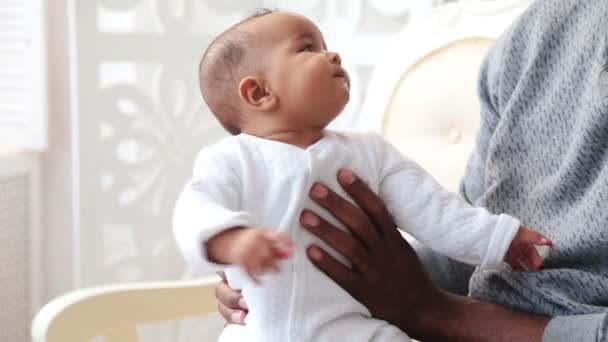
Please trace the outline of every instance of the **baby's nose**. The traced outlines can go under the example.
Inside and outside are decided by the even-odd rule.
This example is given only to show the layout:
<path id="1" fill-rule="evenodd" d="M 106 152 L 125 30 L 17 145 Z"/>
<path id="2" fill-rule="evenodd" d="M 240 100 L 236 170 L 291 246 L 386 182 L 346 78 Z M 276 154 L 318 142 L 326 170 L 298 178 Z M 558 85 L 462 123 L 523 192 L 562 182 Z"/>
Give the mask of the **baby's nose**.
<path id="1" fill-rule="evenodd" d="M 328 56 L 331 62 L 336 64 L 341 65 L 341 58 L 339 54 L 335 52 L 328 52 Z"/>

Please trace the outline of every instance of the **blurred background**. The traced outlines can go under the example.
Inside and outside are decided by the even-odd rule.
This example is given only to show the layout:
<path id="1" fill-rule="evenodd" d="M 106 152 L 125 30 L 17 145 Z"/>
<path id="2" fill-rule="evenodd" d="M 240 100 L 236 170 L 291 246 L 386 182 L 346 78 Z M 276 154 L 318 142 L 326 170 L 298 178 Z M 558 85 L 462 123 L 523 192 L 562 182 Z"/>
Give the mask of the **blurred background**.
<path id="1" fill-rule="evenodd" d="M 194 156 L 201 147 L 214 143 L 226 135 L 205 106 L 198 91 L 197 65 L 208 43 L 221 31 L 262 7 L 298 11 L 319 24 L 330 50 L 338 51 L 352 78 L 351 101 L 342 116 L 333 124 L 335 128 L 349 128 L 356 122 L 365 94 L 365 87 L 377 61 L 387 50 L 387 42 L 412 19 L 447 1 L 431 0 L 53 0 L 0 0 L 0 287 L 0 341 L 27 341 L 30 318 L 43 304 L 58 295 L 77 288 L 110 283 L 189 278 L 201 276 L 190 271 L 176 251 L 170 224 L 174 201 L 190 173 Z M 196 321 L 142 328 L 141 335 L 145 341 L 190 341 L 197 337 L 197 330 L 208 325 L 218 327 L 222 324 L 216 316 L 211 323 Z"/>

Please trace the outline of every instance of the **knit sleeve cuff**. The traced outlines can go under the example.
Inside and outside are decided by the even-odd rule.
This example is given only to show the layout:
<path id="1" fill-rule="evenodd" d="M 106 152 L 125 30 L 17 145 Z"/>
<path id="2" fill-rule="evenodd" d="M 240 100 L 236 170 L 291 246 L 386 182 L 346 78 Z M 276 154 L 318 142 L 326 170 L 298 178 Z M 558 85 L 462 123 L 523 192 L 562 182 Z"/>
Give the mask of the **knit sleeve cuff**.
<path id="1" fill-rule="evenodd" d="M 582 342 L 599 342 L 608 340 L 608 314 L 595 314 L 571 316 L 558 316 L 550 320 L 544 332 L 542 342 L 569 342 L 573 341 Z"/>

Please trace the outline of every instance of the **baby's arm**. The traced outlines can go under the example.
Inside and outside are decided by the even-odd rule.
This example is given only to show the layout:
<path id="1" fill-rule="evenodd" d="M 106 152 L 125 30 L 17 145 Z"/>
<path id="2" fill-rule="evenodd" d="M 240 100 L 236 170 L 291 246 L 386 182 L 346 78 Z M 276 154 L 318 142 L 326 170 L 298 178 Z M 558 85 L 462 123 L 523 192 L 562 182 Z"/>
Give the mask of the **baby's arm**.
<path id="1" fill-rule="evenodd" d="M 249 228 L 235 227 L 224 231 L 212 237 L 204 243 L 208 259 L 213 262 L 240 266 L 256 283 L 260 284 L 259 276 L 264 273 L 270 271 L 279 272 L 278 260 L 289 258 L 294 252 L 294 245 L 287 235 L 267 228 Z"/>
<path id="2" fill-rule="evenodd" d="M 255 216 L 251 213 L 240 210 L 242 182 L 241 170 L 233 152 L 225 144 L 203 149 L 197 157 L 193 170 L 193 176 L 184 188 L 176 203 L 173 220 L 173 231 L 179 249 L 189 265 L 213 271 L 221 270 L 228 264 L 238 264 L 250 270 L 254 275 L 262 270 L 275 265 L 267 259 L 271 251 L 279 258 L 284 256 L 289 246 L 284 236 L 271 234 L 271 230 L 258 228 Z"/>
<path id="3" fill-rule="evenodd" d="M 495 267 L 501 264 L 512 241 L 517 234 L 521 225 L 518 219 L 505 214 L 494 215 L 484 208 L 473 207 L 458 195 L 445 189 L 415 162 L 406 158 L 386 141 L 382 140 L 379 154 L 383 156 L 381 163 L 381 173 L 380 194 L 399 227 L 405 230 L 418 240 L 436 251 L 455 259 L 469 264 Z"/>

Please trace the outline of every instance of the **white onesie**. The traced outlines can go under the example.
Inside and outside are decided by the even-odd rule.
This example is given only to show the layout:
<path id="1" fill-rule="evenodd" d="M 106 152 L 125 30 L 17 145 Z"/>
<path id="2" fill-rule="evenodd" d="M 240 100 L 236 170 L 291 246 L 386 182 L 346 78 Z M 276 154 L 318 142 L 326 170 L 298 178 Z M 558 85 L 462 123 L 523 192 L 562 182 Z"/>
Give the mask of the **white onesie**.
<path id="1" fill-rule="evenodd" d="M 337 171 L 342 168 L 350 169 L 370 186 L 384 201 L 398 226 L 429 247 L 452 258 L 470 264 L 492 267 L 501 265 L 505 254 L 520 225 L 519 220 L 507 215 L 493 215 L 485 209 L 472 207 L 457 194 L 446 191 L 415 162 L 406 158 L 377 134 L 340 133 L 326 130 L 322 139 L 306 149 L 245 134 L 229 137 L 210 147 L 202 149 L 195 162 L 192 179 L 187 183 L 176 204 L 173 225 L 178 247 L 190 265 L 214 270 L 225 269 L 225 265 L 212 264 L 205 258 L 204 241 L 225 229 L 237 226 L 273 228 L 290 236 L 296 246 L 296 254 L 281 263 L 281 273 L 262 276 L 262 286 L 257 286 L 236 266 L 227 267 L 226 274 L 231 287 L 241 289 L 249 308 L 245 327 L 235 328 L 241 336 L 238 341 L 291 342 L 304 341 L 327 342 L 410 341 L 405 333 L 385 321 L 372 318 L 368 309 L 353 298 L 339 286 L 312 265 L 305 253 L 306 247 L 313 243 L 320 245 L 339 260 L 347 264 L 345 259 L 299 225 L 299 216 L 303 209 L 309 209 L 345 231 L 345 227 L 309 198 L 308 194 L 314 182 L 322 182 L 340 195 L 349 198 L 337 181 Z"/>

